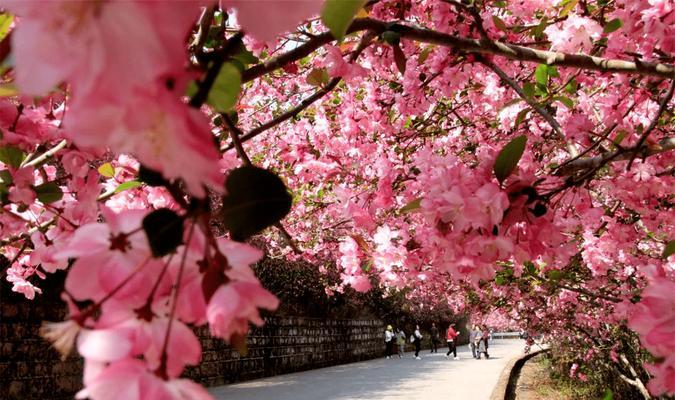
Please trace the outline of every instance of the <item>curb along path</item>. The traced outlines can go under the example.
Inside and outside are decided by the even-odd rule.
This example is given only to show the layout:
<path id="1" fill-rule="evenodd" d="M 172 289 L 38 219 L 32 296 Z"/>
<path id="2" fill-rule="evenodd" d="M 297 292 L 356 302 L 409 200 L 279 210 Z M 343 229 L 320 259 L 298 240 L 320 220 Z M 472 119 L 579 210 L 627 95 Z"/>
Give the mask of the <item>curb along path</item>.
<path id="1" fill-rule="evenodd" d="M 331 400 L 369 399 L 378 400 L 424 400 L 457 399 L 488 400 L 506 365 L 515 357 L 523 353 L 524 341 L 511 339 L 493 341 L 490 345 L 490 359 L 473 360 L 468 346 L 460 346 L 458 353 L 460 360 L 445 357 L 445 351 L 439 348 L 439 353 L 430 354 L 428 350 L 421 352 L 422 360 L 415 360 L 412 353 L 406 353 L 405 359 L 378 359 L 261 379 L 231 385 L 209 388 L 210 393 L 218 400 L 316 400 L 320 399 Z"/>

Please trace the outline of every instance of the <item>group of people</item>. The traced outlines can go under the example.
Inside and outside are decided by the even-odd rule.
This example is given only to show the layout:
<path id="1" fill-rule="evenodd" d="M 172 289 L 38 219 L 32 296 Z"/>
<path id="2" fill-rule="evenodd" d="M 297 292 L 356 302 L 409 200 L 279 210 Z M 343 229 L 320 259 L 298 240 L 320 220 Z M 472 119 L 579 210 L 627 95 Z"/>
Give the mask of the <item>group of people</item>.
<path id="1" fill-rule="evenodd" d="M 490 336 L 490 332 L 485 326 L 481 326 L 474 324 L 470 332 L 469 336 L 470 342 L 470 346 L 472 354 L 475 359 L 481 359 L 481 355 L 485 354 L 484 355 L 487 360 L 489 357 L 488 351 L 488 347 Z"/>
<path id="2" fill-rule="evenodd" d="M 399 327 L 395 333 L 392 325 L 388 325 L 385 331 L 385 357 L 388 359 L 392 358 L 394 352 L 393 349 L 395 343 L 398 349 L 398 357 L 402 359 L 405 350 L 406 338 L 405 332 Z M 409 340 L 415 347 L 415 355 L 416 359 L 420 359 L 419 354 L 423 337 L 420 330 L 419 325 L 416 325 L 415 329 Z"/>
<path id="3" fill-rule="evenodd" d="M 398 357 L 402 359 L 405 350 L 406 338 L 405 332 L 399 327 L 395 333 L 392 326 L 388 325 L 385 331 L 384 339 L 385 341 L 385 358 L 389 359 L 393 357 L 394 353 L 394 344 L 396 344 L 398 349 Z M 447 358 L 452 354 L 454 359 L 458 361 L 456 341 L 460 333 L 454 329 L 455 324 L 451 323 L 446 331 L 445 337 L 448 347 Z M 408 340 L 414 345 L 415 351 L 415 358 L 420 359 L 421 344 L 423 337 L 419 325 L 416 325 L 414 331 Z M 440 340 L 440 333 L 434 322 L 430 330 L 431 340 L 431 353 L 437 353 Z"/>

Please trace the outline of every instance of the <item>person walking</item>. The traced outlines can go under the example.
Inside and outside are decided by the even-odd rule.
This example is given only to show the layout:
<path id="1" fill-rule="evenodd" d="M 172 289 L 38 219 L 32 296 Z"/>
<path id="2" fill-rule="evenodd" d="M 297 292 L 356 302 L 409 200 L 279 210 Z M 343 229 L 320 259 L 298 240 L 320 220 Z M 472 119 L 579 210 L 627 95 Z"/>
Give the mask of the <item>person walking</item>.
<path id="1" fill-rule="evenodd" d="M 398 348 L 398 354 L 399 358 L 403 358 L 405 350 L 406 336 L 404 332 L 400 327 L 396 335 L 396 339 Z"/>
<path id="2" fill-rule="evenodd" d="M 474 323 L 474 325 L 472 325 L 470 330 L 469 333 L 469 345 L 472 353 L 472 357 L 475 359 L 477 358 L 476 343 L 477 327 Z"/>
<path id="3" fill-rule="evenodd" d="M 435 323 L 432 322 L 432 326 L 430 330 L 431 340 L 431 353 L 437 353 L 438 349 L 439 335 L 439 331 L 435 324 Z"/>
<path id="4" fill-rule="evenodd" d="M 448 347 L 448 352 L 446 353 L 446 357 L 449 357 L 452 352 L 454 356 L 454 360 L 459 360 L 459 357 L 457 355 L 457 351 L 455 341 L 456 337 L 460 334 L 454 329 L 454 323 L 451 323 L 448 328 L 446 332 L 446 340 Z"/>
<path id="5" fill-rule="evenodd" d="M 488 344 L 490 337 L 490 332 L 487 328 L 486 326 L 483 326 L 482 330 L 481 347 L 482 345 L 481 352 L 484 353 L 486 359 L 489 359 L 488 348 Z"/>
<path id="6" fill-rule="evenodd" d="M 419 360 L 422 358 L 418 355 L 421 349 L 421 342 L 423 337 L 420 331 L 419 325 L 416 325 L 415 332 L 414 330 L 413 337 L 413 341 L 415 348 L 415 358 Z"/>
<path id="7" fill-rule="evenodd" d="M 481 359 L 481 354 L 482 350 L 481 345 L 482 341 L 483 333 L 481 330 L 480 326 L 476 325 L 475 328 L 474 341 L 474 345 L 476 357 L 476 359 Z"/>
<path id="8" fill-rule="evenodd" d="M 384 336 L 385 344 L 385 355 L 386 359 L 390 359 L 392 355 L 393 351 L 394 335 L 393 328 L 390 324 L 386 328 Z"/>

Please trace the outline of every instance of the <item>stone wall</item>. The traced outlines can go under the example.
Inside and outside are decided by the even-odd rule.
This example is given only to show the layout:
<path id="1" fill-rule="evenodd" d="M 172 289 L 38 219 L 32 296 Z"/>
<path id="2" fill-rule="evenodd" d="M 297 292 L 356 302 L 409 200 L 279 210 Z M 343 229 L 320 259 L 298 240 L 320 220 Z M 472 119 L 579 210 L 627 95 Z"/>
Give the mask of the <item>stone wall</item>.
<path id="1" fill-rule="evenodd" d="M 34 301 L 27 301 L 23 296 L 12 292 L 10 284 L 3 280 L 0 284 L 0 399 L 72 399 L 75 392 L 81 388 L 82 372 L 82 360 L 74 355 L 62 362 L 59 355 L 37 334 L 42 321 L 62 321 L 67 311 L 55 291 L 45 286 L 42 295 L 38 295 Z M 53 286 L 58 286 L 59 277 L 54 276 Z"/>
<path id="2" fill-rule="evenodd" d="M 384 324 L 378 320 L 334 320 L 291 317 L 268 317 L 265 327 L 252 329 L 248 339 L 248 355 L 242 356 L 218 339 L 210 338 L 207 329 L 197 329 L 203 348 L 203 359 L 201 365 L 187 370 L 185 375 L 208 386 L 309 369 L 373 358 L 383 355 L 383 334 Z M 4 280 L 0 285 L 0 399 L 70 399 L 81 388 L 82 370 L 82 360 L 74 355 L 62 362 L 57 353 L 37 334 L 42 321 L 61 321 L 65 316 L 65 309 L 55 290 L 43 286 L 43 294 L 32 301 L 26 301 L 22 296 L 11 292 L 11 287 Z M 53 287 L 59 287 L 58 279 L 52 277 L 45 283 Z"/>
<path id="3" fill-rule="evenodd" d="M 220 340 L 211 338 L 206 329 L 197 330 L 203 347 L 203 360 L 200 366 L 188 370 L 186 375 L 208 386 L 220 385 L 237 381 L 257 378 L 363 360 L 381 356 L 384 350 L 383 341 L 384 324 L 378 320 L 334 320 L 294 317 L 268 317 L 264 327 L 252 329 L 248 337 L 248 354 L 243 357 Z"/>

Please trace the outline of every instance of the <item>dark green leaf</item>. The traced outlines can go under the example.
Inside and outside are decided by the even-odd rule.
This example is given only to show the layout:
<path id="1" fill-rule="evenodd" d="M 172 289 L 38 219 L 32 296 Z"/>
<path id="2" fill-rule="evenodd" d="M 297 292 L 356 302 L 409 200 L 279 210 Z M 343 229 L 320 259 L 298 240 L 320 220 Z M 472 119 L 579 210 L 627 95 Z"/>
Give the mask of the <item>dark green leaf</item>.
<path id="1" fill-rule="evenodd" d="M 127 181 L 122 183 L 116 188 L 114 192 L 115 194 L 131 189 L 138 187 L 142 185 L 142 183 L 137 181 Z"/>
<path id="2" fill-rule="evenodd" d="M 145 183 L 149 186 L 154 187 L 163 186 L 167 184 L 167 182 L 160 172 L 151 169 L 141 165 L 138 172 L 138 181 Z"/>
<path id="3" fill-rule="evenodd" d="M 530 108 L 525 108 L 519 112 L 515 120 L 514 125 L 514 129 L 517 129 L 524 120 L 528 114 L 531 110 Z"/>
<path id="4" fill-rule="evenodd" d="M 564 105 L 569 109 L 571 109 L 574 107 L 574 103 L 573 100 L 568 97 L 564 96 L 557 96 L 553 97 L 553 100 L 561 102 Z"/>
<path id="5" fill-rule="evenodd" d="M 548 20 L 547 16 L 543 16 L 539 24 L 534 28 L 532 32 L 534 37 L 540 37 L 543 35 L 544 31 L 547 26 Z"/>
<path id="6" fill-rule="evenodd" d="M 383 40 L 390 45 L 395 46 L 393 45 L 398 45 L 400 42 L 400 35 L 398 32 L 390 31 L 386 31 L 382 33 L 382 40 Z"/>
<path id="7" fill-rule="evenodd" d="M 225 186 L 227 194 L 223 197 L 222 208 L 222 216 L 224 225 L 230 232 L 233 240 L 244 241 L 249 237 L 278 222 L 291 210 L 292 198 L 282 180 L 275 174 L 267 170 L 252 166 L 246 166 L 233 170 L 228 176 Z"/>
<path id="8" fill-rule="evenodd" d="M 237 60 L 244 65 L 256 64 L 260 61 L 256 56 L 245 47 L 243 43 L 240 43 L 237 49 L 233 58 Z"/>
<path id="9" fill-rule="evenodd" d="M 63 197 L 63 193 L 60 187 L 56 183 L 52 182 L 49 182 L 36 186 L 33 188 L 36 193 L 37 199 L 44 204 L 46 204 L 58 201 Z"/>
<path id="10" fill-rule="evenodd" d="M 497 156 L 494 166 L 494 173 L 500 184 L 513 172 L 524 152 L 526 146 L 527 138 L 523 135 L 515 138 L 505 145 Z"/>
<path id="11" fill-rule="evenodd" d="M 19 168 L 22 162 L 26 156 L 20 149 L 14 146 L 4 146 L 0 148 L 0 159 L 4 164 L 9 165 L 15 168 Z"/>
<path id="12" fill-rule="evenodd" d="M 393 53 L 395 62 L 397 67 L 399 71 L 402 75 L 405 74 L 406 68 L 406 58 L 399 44 L 397 44 L 392 46 L 393 48 Z"/>
<path id="13" fill-rule="evenodd" d="M 315 86 L 320 87 L 327 83 L 329 79 L 328 72 L 323 68 L 313 68 L 307 76 L 306 80 L 308 84 Z"/>
<path id="14" fill-rule="evenodd" d="M 664 257 L 662 258 L 667 258 L 671 256 L 673 254 L 675 254 L 675 240 L 670 240 L 666 245 L 664 248 L 662 256 Z"/>
<path id="15" fill-rule="evenodd" d="M 603 28 L 604 33 L 610 33 L 615 31 L 621 28 L 623 24 L 622 23 L 621 19 L 617 18 L 610 20 Z"/>
<path id="16" fill-rule="evenodd" d="M 321 18 L 325 26 L 328 27 L 334 37 L 339 40 L 343 38 L 352 20 L 365 3 L 365 0 L 326 0 L 321 14 Z"/>
<path id="17" fill-rule="evenodd" d="M 237 102 L 241 86 L 241 74 L 240 70 L 233 61 L 223 64 L 215 81 L 208 95 L 207 103 L 213 107 L 217 112 L 228 112 Z"/>
<path id="18" fill-rule="evenodd" d="M 183 217 L 179 216 L 176 212 L 166 208 L 162 208 L 152 212 L 144 217 L 142 224 L 143 229 L 148 239 L 149 244 L 154 257 L 162 257 L 174 251 L 183 241 Z"/>
<path id="19" fill-rule="evenodd" d="M 535 94 L 535 91 L 536 89 L 534 84 L 530 82 L 526 82 L 523 86 L 523 90 L 526 96 L 530 98 L 533 98 Z"/>
<path id="20" fill-rule="evenodd" d="M 603 400 L 613 400 L 614 398 L 612 390 L 608 389 L 607 389 L 604 395 Z"/>

